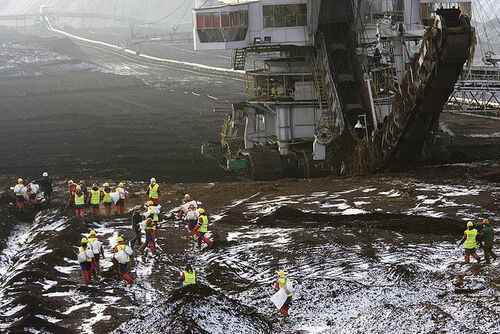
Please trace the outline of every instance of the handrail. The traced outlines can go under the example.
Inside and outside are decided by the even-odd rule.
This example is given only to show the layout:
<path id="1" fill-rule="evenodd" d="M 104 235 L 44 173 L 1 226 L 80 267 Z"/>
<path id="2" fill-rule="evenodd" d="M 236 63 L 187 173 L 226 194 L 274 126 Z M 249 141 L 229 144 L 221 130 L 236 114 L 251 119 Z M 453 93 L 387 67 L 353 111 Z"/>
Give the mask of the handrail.
<path id="1" fill-rule="evenodd" d="M 335 83 L 332 76 L 328 58 L 328 54 L 323 33 L 318 33 L 316 41 L 317 43 L 317 55 L 314 67 L 318 67 L 323 77 L 324 87 L 326 94 L 328 109 L 322 113 L 321 125 L 325 126 L 331 129 L 335 135 L 340 135 L 344 128 L 344 123 L 341 105 L 338 95 Z"/>

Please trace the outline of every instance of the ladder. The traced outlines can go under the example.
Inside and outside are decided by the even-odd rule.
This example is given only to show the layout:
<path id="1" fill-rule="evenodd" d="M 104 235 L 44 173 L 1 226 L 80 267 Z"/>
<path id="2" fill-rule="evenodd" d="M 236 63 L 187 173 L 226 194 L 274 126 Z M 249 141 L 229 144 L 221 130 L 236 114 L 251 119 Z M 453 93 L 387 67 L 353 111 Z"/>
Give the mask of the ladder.
<path id="1" fill-rule="evenodd" d="M 232 66 L 234 70 L 243 70 L 245 69 L 246 59 L 246 50 L 244 49 L 233 49 L 232 52 L 232 58 L 231 56 L 232 62 Z"/>

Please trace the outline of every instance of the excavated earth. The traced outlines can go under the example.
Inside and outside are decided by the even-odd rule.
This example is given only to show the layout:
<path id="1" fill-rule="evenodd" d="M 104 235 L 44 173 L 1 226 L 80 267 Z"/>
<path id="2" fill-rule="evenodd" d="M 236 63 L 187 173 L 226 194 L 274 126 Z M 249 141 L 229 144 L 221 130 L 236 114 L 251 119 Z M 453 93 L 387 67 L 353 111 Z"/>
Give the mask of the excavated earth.
<path id="1" fill-rule="evenodd" d="M 37 333 L 344 333 L 497 333 L 500 310 L 500 260 L 488 264 L 464 264 L 462 250 L 456 247 L 469 219 L 477 223 L 488 217 L 496 229 L 500 220 L 500 160 L 494 160 L 415 168 L 411 172 L 352 177 L 251 182 L 219 170 L 215 162 L 201 158 L 198 147 L 206 141 L 217 141 L 222 115 L 211 113 L 211 108 L 239 99 L 238 81 L 185 72 L 177 69 L 141 66 L 50 36 L 4 32 L 0 34 L 3 50 L 18 53 L 23 62 L 0 56 L 4 68 L 0 72 L 0 130 L 0 320 L 0 331 L 10 333 L 32 332 Z M 111 254 L 118 235 L 131 240 L 130 212 L 123 216 L 74 218 L 72 210 L 63 210 L 67 199 L 66 181 L 84 179 L 89 183 L 125 181 L 131 194 L 127 209 L 146 200 L 144 190 L 151 175 L 160 180 L 162 209 L 157 254 L 137 255 L 131 269 L 134 284 L 123 287 Z M 51 206 L 29 207 L 23 214 L 16 211 L 10 188 L 18 177 L 35 178 L 47 169 L 55 179 L 55 198 Z M 191 194 L 207 212 L 211 223 L 212 246 L 198 250 L 184 223 L 176 217 L 179 203 L 185 193 Z M 498 122 L 445 113 L 442 119 L 466 147 L 468 137 L 476 150 L 483 137 L 490 150 L 500 128 Z M 75 251 L 81 238 L 93 229 L 100 235 L 106 249 L 101 272 L 89 286 L 84 286 Z M 284 269 L 296 287 L 289 320 L 284 323 L 269 300 L 278 270 Z M 197 269 L 198 285 L 183 289 L 178 282 L 179 272 L 189 262 Z M 227 55 L 205 54 L 215 64 Z"/>

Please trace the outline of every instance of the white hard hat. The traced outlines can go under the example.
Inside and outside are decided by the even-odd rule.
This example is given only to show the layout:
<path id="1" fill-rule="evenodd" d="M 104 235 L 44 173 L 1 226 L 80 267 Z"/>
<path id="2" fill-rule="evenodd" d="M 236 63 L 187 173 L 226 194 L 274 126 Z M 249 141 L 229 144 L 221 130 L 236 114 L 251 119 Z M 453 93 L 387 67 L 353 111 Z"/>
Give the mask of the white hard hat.
<path id="1" fill-rule="evenodd" d="M 42 176 L 44 177 L 48 177 L 48 173 L 47 172 L 43 172 Z"/>

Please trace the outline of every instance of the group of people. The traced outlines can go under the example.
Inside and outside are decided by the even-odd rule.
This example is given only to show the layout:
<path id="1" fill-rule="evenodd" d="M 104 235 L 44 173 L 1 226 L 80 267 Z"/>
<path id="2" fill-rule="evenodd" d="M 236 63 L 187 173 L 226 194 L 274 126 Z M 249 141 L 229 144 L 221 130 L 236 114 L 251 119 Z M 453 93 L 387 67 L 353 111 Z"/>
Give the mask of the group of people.
<path id="1" fill-rule="evenodd" d="M 472 221 L 467 222 L 467 230 L 464 231 L 463 237 L 459 243 L 457 247 L 460 247 L 463 243 L 465 250 L 465 263 L 468 264 L 470 260 L 470 256 L 474 257 L 479 264 L 481 260 L 477 253 L 476 249 L 478 244 L 483 249 L 486 263 L 490 264 L 490 256 L 495 260 L 497 259 L 497 255 L 493 252 L 494 232 L 492 228 L 488 219 L 483 219 L 481 228 L 479 232 Z"/>
<path id="2" fill-rule="evenodd" d="M 28 202 L 33 206 L 38 205 L 41 200 L 46 201 L 48 205 L 50 204 L 53 188 L 53 183 L 52 178 L 50 178 L 47 172 L 43 172 L 42 178 L 30 181 L 26 180 L 26 181 L 21 178 L 18 178 L 17 183 L 14 187 L 10 188 L 13 190 L 15 196 L 17 208 L 21 211 L 23 211 L 25 207 L 25 203 Z"/>
<path id="3" fill-rule="evenodd" d="M 111 189 L 110 184 L 107 182 L 103 184 L 103 189 L 101 190 L 95 182 L 90 190 L 86 186 L 84 180 L 80 180 L 79 184 L 77 184 L 72 180 L 68 180 L 69 193 L 69 197 L 66 208 L 71 205 L 75 205 L 75 213 L 76 217 L 84 217 L 85 213 L 85 206 L 90 204 L 90 211 L 91 215 L 98 215 L 100 210 L 100 203 L 104 203 L 105 213 L 106 217 L 110 215 L 112 206 L 114 203 L 114 214 L 125 214 L 125 202 L 128 202 L 128 193 L 123 182 L 120 182 L 115 189 Z"/>
<path id="4" fill-rule="evenodd" d="M 158 236 L 159 218 L 161 207 L 158 203 L 158 199 L 160 195 L 160 191 L 155 179 L 153 178 L 148 186 L 146 193 L 148 197 L 148 201 L 142 205 L 137 205 L 133 208 L 132 221 L 132 229 L 135 234 L 127 246 L 124 242 L 123 237 L 118 237 L 117 244 L 114 248 L 114 258 L 118 263 L 119 267 L 118 269 L 119 273 L 123 278 L 124 285 L 132 283 L 132 279 L 128 272 L 128 264 L 134 261 L 132 247 L 142 245 L 136 250 L 142 255 L 148 246 L 153 255 L 156 251 L 156 240 Z M 209 246 L 211 242 L 205 235 L 209 229 L 208 218 L 203 208 L 198 208 L 198 202 L 193 200 L 186 194 L 181 204 L 181 209 L 179 218 L 186 219 L 188 228 L 194 239 L 198 239 L 198 246 L 200 249 L 203 241 Z M 104 255 L 103 246 L 95 231 L 91 231 L 88 237 L 82 238 L 80 247 L 78 249 L 78 258 L 82 271 L 85 285 L 89 284 L 93 273 L 98 272 L 99 268 L 99 257 Z M 84 210 L 77 205 L 83 205 L 88 197 L 92 204 L 92 190 L 86 196 L 86 189 L 82 180 L 78 186 L 70 180 L 70 185 L 74 186 L 71 197 L 77 206 L 77 210 Z M 194 271 L 187 271 L 183 280 L 187 277 L 187 281 L 182 281 L 187 284 L 192 281 L 195 281 Z M 142 244 L 142 229 L 145 233 L 145 240 Z M 98 198 L 103 198 L 101 193 Z M 125 189 L 121 183 L 119 186 Z M 83 201 L 76 200 L 83 198 Z"/>

